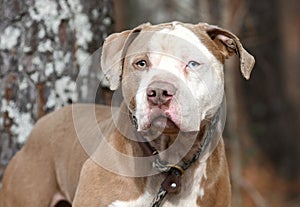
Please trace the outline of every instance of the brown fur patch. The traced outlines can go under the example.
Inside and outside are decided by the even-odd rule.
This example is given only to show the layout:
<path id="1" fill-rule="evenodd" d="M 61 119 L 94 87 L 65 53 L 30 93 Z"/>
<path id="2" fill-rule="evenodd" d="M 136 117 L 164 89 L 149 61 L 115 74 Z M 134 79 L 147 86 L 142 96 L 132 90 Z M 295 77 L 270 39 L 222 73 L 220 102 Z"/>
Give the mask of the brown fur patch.
<path id="1" fill-rule="evenodd" d="M 189 29 L 197 35 L 200 40 L 207 48 L 216 58 L 218 60 L 223 64 L 224 64 L 225 60 L 225 58 L 220 51 L 219 47 L 218 46 L 209 36 L 206 32 L 205 28 L 205 24 L 202 24 L 200 23 L 196 25 L 190 24 L 183 24 L 183 26 Z"/>

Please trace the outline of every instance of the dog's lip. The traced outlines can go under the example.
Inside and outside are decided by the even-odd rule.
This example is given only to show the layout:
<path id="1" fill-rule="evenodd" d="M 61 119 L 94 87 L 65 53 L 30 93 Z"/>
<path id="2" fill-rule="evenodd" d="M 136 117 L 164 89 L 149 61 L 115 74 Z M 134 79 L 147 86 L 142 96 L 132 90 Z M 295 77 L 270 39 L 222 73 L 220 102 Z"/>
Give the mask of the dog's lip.
<path id="1" fill-rule="evenodd" d="M 154 108 L 150 110 L 149 117 L 149 129 L 150 127 L 154 127 L 161 128 L 166 130 L 170 129 L 179 128 L 170 115 L 169 112 L 163 110 L 159 108 Z"/>

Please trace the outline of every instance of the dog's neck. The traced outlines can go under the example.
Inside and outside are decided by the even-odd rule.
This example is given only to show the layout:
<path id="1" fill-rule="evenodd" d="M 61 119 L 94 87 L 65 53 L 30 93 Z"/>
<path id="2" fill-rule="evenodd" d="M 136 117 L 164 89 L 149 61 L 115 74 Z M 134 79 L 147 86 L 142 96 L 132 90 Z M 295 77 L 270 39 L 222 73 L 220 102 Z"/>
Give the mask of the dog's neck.
<path id="1" fill-rule="evenodd" d="M 187 162 L 192 159 L 199 148 L 203 143 L 203 141 L 211 124 L 212 118 L 202 121 L 199 132 L 187 133 L 164 133 L 162 134 L 154 140 L 148 142 L 159 151 L 167 151 L 170 146 L 174 143 L 180 147 L 175 147 L 175 153 L 166 153 L 162 156 L 163 153 L 159 153 L 160 157 L 165 160 L 176 158 L 180 158 L 180 162 Z M 130 115 L 131 115 L 126 105 L 122 104 L 118 121 L 116 122 L 117 128 L 116 133 L 118 133 L 118 141 L 115 146 L 117 150 L 124 154 L 136 157 L 145 157 L 149 156 L 141 147 L 139 143 L 135 141 L 136 131 L 134 124 L 124 124 L 124 122 L 133 123 Z M 176 199 L 189 196 L 194 190 L 196 187 L 197 192 L 201 192 L 200 185 L 206 178 L 208 168 L 211 168 L 211 163 L 207 161 L 212 157 L 209 153 L 205 153 L 185 171 L 181 181 L 182 185 L 179 194 L 175 194 L 171 196 Z M 166 177 L 166 174 L 162 173 L 155 174 L 157 175 L 147 177 L 147 188 L 146 186 L 140 191 L 144 192 L 145 188 L 153 196 L 155 196 L 162 183 Z M 149 160 L 149 162 L 143 163 L 143 168 L 148 169 L 153 169 L 153 162 Z M 219 133 L 215 133 L 212 139 L 216 139 Z M 122 135 L 125 131 L 128 137 Z M 219 153 L 217 149 L 213 154 Z M 195 184 L 195 179 L 198 180 Z M 120 133 L 120 131 L 124 132 Z"/>

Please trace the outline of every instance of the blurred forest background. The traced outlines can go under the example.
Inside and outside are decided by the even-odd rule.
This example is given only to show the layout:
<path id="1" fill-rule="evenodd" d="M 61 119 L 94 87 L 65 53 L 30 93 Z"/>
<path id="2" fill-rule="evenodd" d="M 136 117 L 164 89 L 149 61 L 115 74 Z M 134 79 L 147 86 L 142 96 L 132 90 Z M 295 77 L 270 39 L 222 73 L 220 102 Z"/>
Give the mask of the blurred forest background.
<path id="1" fill-rule="evenodd" d="M 228 61 L 225 70 L 227 102 L 227 121 L 224 135 L 230 165 L 233 195 L 232 207 L 300 207 L 300 57 L 300 0 L 169 0 L 165 1 L 155 0 L 37 0 L 0 0 L 0 176 L 11 158 L 21 147 L 35 122 L 46 113 L 73 102 L 93 102 L 109 104 L 111 94 L 104 84 L 98 89 L 96 101 L 93 94 L 89 94 L 89 88 L 98 84 L 102 76 L 98 68 L 93 68 L 87 58 L 100 47 L 105 37 L 111 33 L 129 29 L 145 22 L 158 23 L 176 20 L 190 23 L 205 22 L 226 28 L 238 36 L 247 50 L 255 56 L 256 64 L 250 80 L 245 82 L 239 72 L 236 58 Z M 83 74 L 80 83 L 76 87 L 75 80 L 82 67 L 89 67 L 87 72 Z"/>

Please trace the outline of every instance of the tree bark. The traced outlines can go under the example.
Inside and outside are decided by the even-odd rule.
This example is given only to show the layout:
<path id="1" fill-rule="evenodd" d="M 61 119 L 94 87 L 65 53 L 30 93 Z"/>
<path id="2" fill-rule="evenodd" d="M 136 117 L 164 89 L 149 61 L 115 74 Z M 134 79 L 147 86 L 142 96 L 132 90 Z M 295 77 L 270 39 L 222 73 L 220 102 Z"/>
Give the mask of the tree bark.
<path id="1" fill-rule="evenodd" d="M 111 0 L 86 0 L 30 0 L 26 1 L 20 0 L 0 0 L 0 6 L 0 94 L 2 98 L 0 104 L 0 173 L 13 155 L 25 140 L 36 120 L 51 111 L 73 102 L 98 102 L 105 103 L 109 101 L 102 98 L 104 91 L 100 85 L 96 98 L 93 93 L 91 101 L 88 89 L 83 93 L 83 88 L 97 88 L 100 82 L 99 78 L 100 68 L 92 67 L 87 58 L 100 48 L 105 37 L 113 31 L 113 5 Z M 79 71 L 84 69 L 88 71 L 80 77 L 81 82 L 76 81 Z"/>

